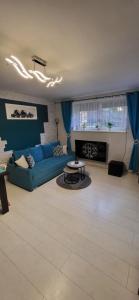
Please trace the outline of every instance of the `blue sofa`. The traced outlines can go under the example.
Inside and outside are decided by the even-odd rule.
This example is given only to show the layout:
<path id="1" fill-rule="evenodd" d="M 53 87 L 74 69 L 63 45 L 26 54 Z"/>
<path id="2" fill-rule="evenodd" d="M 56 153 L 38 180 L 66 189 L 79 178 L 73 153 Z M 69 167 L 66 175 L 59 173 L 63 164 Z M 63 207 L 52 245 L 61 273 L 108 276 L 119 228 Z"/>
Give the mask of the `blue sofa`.
<path id="1" fill-rule="evenodd" d="M 50 180 L 58 175 L 63 172 L 63 169 L 67 163 L 68 162 L 75 159 L 75 157 L 74 153 L 69 154 L 60 156 L 58 157 L 53 156 L 53 150 L 56 145 L 60 143 L 59 142 L 55 142 L 53 143 L 52 143 L 31 148 L 15 151 L 14 150 L 13 155 L 10 159 L 8 163 L 7 169 L 8 175 L 8 180 L 12 183 L 16 185 L 29 191 L 33 191 L 36 187 Z M 32 168 L 25 169 L 25 168 L 20 167 L 15 164 L 15 160 L 21 157 L 21 155 L 28 156 L 26 155 L 31 154 L 34 158 L 35 162 L 35 166 Z"/>

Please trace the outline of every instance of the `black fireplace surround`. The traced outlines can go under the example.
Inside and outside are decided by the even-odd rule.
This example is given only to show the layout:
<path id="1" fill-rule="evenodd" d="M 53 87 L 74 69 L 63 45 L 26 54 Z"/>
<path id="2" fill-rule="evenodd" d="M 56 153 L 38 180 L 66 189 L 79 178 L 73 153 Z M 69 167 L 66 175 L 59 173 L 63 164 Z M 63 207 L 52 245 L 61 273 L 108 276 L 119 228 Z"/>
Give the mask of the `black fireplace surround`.
<path id="1" fill-rule="evenodd" d="M 75 152 L 77 157 L 82 158 L 93 160 L 101 162 L 106 162 L 107 160 L 107 144 L 106 142 L 92 141 L 79 140 L 75 140 Z"/>

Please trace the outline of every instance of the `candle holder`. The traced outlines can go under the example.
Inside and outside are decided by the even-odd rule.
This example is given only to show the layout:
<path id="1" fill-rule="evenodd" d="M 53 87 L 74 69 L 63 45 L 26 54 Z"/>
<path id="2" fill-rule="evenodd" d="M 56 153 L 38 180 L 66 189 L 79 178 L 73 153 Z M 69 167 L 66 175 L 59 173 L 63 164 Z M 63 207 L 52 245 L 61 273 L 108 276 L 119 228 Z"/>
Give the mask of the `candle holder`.
<path id="1" fill-rule="evenodd" d="M 76 155 L 75 160 L 75 164 L 78 164 L 79 163 L 78 158 Z"/>

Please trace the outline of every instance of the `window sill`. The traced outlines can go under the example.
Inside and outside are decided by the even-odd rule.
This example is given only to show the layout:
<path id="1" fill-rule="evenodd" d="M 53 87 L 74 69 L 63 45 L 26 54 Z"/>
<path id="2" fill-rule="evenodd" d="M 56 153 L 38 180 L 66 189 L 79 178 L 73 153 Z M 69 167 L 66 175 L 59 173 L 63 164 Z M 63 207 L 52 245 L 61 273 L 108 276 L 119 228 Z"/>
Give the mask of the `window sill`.
<path id="1" fill-rule="evenodd" d="M 128 131 L 120 131 L 116 130 L 118 131 L 114 130 L 102 130 L 98 129 L 100 130 L 72 130 L 73 134 L 75 132 L 83 132 L 83 133 L 87 132 L 87 133 L 89 132 L 94 133 L 92 132 L 97 133 L 95 132 L 100 133 L 125 133 Z"/>

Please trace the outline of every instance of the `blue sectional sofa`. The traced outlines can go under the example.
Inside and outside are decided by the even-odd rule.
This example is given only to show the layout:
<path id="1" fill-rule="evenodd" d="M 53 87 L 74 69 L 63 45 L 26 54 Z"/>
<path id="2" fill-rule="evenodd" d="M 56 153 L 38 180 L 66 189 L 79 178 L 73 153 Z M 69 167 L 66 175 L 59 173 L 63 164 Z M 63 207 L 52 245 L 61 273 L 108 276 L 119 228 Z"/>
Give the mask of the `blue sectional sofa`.
<path id="1" fill-rule="evenodd" d="M 56 145 L 60 143 L 59 142 L 55 142 L 53 143 L 52 143 L 22 150 L 14 151 L 13 154 L 12 158 L 10 158 L 7 168 L 8 176 L 8 180 L 12 183 L 29 191 L 33 191 L 36 187 L 48 181 L 63 172 L 63 169 L 67 163 L 68 162 L 75 159 L 74 153 L 69 154 L 60 156 L 58 157 L 53 156 L 53 150 Z M 21 157 L 21 155 L 27 156 L 28 154 L 32 155 L 35 161 L 35 166 L 32 168 L 25 169 L 25 168 L 20 167 L 15 164 L 15 160 L 16 160 Z"/>

